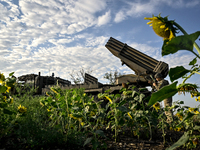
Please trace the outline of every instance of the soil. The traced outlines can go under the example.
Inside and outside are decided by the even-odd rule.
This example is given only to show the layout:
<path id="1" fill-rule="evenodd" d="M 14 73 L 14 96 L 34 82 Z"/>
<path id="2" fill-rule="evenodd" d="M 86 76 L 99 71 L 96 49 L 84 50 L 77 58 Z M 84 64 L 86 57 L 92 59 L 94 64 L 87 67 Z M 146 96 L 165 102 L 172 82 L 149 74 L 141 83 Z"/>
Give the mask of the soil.
<path id="1" fill-rule="evenodd" d="M 172 145 L 177 141 L 178 141 L 180 137 L 184 134 L 184 132 L 180 132 L 170 131 L 167 132 L 165 138 L 165 143 L 164 145 L 163 140 L 162 133 L 156 133 L 154 134 L 152 139 L 151 140 L 143 137 L 141 136 L 138 140 L 138 137 L 131 135 L 130 131 L 127 131 L 122 134 L 123 133 L 119 133 L 118 138 L 116 143 L 115 140 L 113 136 L 114 134 L 114 132 L 110 130 L 109 130 L 104 131 L 104 132 L 107 138 L 103 141 L 106 143 L 107 147 L 108 150 L 164 150 L 171 146 Z M 49 145 L 49 147 L 46 147 L 40 148 L 38 149 L 47 150 L 90 150 L 92 149 L 92 145 L 88 145 L 84 147 L 72 144 L 68 143 L 70 144 L 58 145 Z M 10 150 L 17 149 L 7 144 L 5 144 L 8 141 L 13 141 L 17 139 L 3 139 L 5 140 L 0 142 L 0 150 Z M 175 150 L 186 150 L 186 148 L 180 147 Z M 200 145 L 198 145 L 194 150 L 200 150 Z M 5 145 L 2 147 L 2 145 L 1 145 L 4 141 L 4 143 Z M 36 148 L 31 148 L 31 150 L 34 149 Z M 100 150 L 100 148 L 97 149 Z M 103 140 L 102 138 L 101 141 Z M 25 148 L 28 149 L 30 148 Z"/>

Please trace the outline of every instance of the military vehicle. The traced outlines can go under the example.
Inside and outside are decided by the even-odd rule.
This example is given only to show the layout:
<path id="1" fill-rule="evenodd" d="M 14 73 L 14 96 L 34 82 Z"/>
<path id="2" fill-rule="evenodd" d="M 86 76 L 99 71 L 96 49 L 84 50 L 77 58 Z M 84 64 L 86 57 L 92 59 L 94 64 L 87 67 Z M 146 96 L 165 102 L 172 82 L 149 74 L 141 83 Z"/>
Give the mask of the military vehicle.
<path id="1" fill-rule="evenodd" d="M 156 73 L 160 73 L 165 77 L 167 76 L 169 69 L 168 64 L 164 62 L 155 59 L 129 46 L 125 43 L 123 43 L 111 37 L 108 41 L 105 46 L 112 54 L 120 59 L 123 66 L 124 64 L 127 66 L 135 72 L 135 74 L 124 75 L 117 78 L 116 82 L 114 85 L 110 84 L 103 84 L 97 81 L 99 80 L 89 74 L 85 73 L 84 83 L 82 84 L 71 84 L 71 82 L 57 77 L 51 76 L 46 76 L 36 75 L 34 74 L 22 76 L 18 78 L 18 80 L 23 81 L 30 82 L 36 88 L 38 88 L 37 93 L 38 94 L 44 94 L 48 91 L 50 90 L 50 86 L 54 85 L 59 84 L 62 89 L 83 88 L 84 88 L 86 93 L 94 95 L 98 95 L 96 94 L 101 93 L 110 89 L 110 93 L 118 93 L 122 87 L 123 83 L 129 83 L 128 86 L 134 85 L 139 88 L 143 88 L 149 86 L 151 86 L 149 82 L 148 81 L 152 79 L 153 81 L 153 78 Z M 146 91 L 149 92 L 150 94 L 150 91 Z"/>

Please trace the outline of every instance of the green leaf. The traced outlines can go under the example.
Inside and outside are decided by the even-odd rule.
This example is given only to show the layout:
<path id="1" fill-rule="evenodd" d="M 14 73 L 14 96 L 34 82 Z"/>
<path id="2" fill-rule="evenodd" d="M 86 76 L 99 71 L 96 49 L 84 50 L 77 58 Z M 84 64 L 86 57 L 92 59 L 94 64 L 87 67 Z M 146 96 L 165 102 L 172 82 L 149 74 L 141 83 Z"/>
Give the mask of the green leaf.
<path id="1" fill-rule="evenodd" d="M 177 79 L 178 79 L 183 76 L 189 72 L 190 71 L 186 69 L 182 66 L 178 66 L 174 68 L 170 68 L 169 75 L 171 82 L 172 82 Z"/>
<path id="2" fill-rule="evenodd" d="M 73 110 L 79 110 L 79 107 L 75 106 L 76 107 L 72 107 Z"/>
<path id="3" fill-rule="evenodd" d="M 92 141 L 93 137 L 89 137 L 91 138 L 87 138 L 86 141 L 85 141 L 83 146 L 87 145 L 88 144 Z"/>
<path id="4" fill-rule="evenodd" d="M 15 82 L 16 82 L 16 79 L 14 78 L 8 78 L 6 82 L 7 86 L 12 87 L 13 87 Z"/>
<path id="5" fill-rule="evenodd" d="M 101 130 L 96 130 L 95 133 L 103 137 L 107 137 L 103 134 L 105 133 Z"/>
<path id="6" fill-rule="evenodd" d="M 8 104 L 4 102 L 0 102 L 0 108 L 4 108 L 7 107 Z"/>
<path id="7" fill-rule="evenodd" d="M 125 104 L 126 102 L 126 100 L 122 100 L 118 105 L 118 107 L 119 107 Z"/>
<path id="8" fill-rule="evenodd" d="M 9 74 L 10 77 L 15 73 L 13 72 Z"/>
<path id="9" fill-rule="evenodd" d="M 200 126 L 194 125 L 196 126 L 192 129 L 195 130 L 200 130 Z"/>
<path id="10" fill-rule="evenodd" d="M 190 65 L 195 65 L 197 61 L 197 57 L 193 59 L 189 64 Z"/>
<path id="11" fill-rule="evenodd" d="M 122 106 L 115 108 L 118 109 L 123 112 L 127 112 L 128 110 L 125 106 Z"/>
<path id="12" fill-rule="evenodd" d="M 132 92 L 132 97 L 134 97 L 135 93 L 138 93 L 135 91 Z"/>
<path id="13" fill-rule="evenodd" d="M 115 98 L 120 98 L 122 96 L 120 94 L 116 94 L 114 98 L 117 99 Z"/>
<path id="14" fill-rule="evenodd" d="M 152 95 L 149 101 L 148 106 L 155 104 L 157 101 L 161 102 L 163 100 L 170 97 L 174 96 L 178 91 L 176 88 L 176 86 L 178 82 L 177 81 L 172 84 L 165 86 L 158 91 L 152 94 Z"/>
<path id="15" fill-rule="evenodd" d="M 7 88 L 8 87 L 4 86 L 0 85 L 0 93 L 2 93 L 6 92 Z"/>
<path id="16" fill-rule="evenodd" d="M 168 55 L 169 54 L 173 54 L 177 52 L 179 50 L 186 50 L 193 51 L 193 45 L 195 41 L 199 36 L 200 35 L 200 31 L 198 31 L 189 35 L 184 35 L 178 36 L 172 39 L 170 40 L 172 41 L 165 40 L 162 47 L 162 56 Z"/>
<path id="17" fill-rule="evenodd" d="M 143 98 L 146 96 L 144 94 L 140 94 L 139 97 L 140 97 L 139 100 L 140 104 L 143 100 Z"/>
<path id="18" fill-rule="evenodd" d="M 13 112 L 5 108 L 3 110 L 4 114 L 12 115 L 13 113 Z"/>
<path id="19" fill-rule="evenodd" d="M 76 114 L 72 114 L 74 118 L 75 117 L 78 118 L 82 118 L 83 116 L 84 115 Z"/>
<path id="20" fill-rule="evenodd" d="M 177 126 L 177 127 L 181 126 L 181 125 L 184 121 L 189 119 L 193 117 L 195 114 L 188 112 L 183 119 Z"/>
<path id="21" fill-rule="evenodd" d="M 165 150 L 172 150 L 176 149 L 176 148 L 181 146 L 187 142 L 189 138 L 189 133 L 187 132 L 185 132 L 183 136 L 175 143 L 170 147 Z"/>

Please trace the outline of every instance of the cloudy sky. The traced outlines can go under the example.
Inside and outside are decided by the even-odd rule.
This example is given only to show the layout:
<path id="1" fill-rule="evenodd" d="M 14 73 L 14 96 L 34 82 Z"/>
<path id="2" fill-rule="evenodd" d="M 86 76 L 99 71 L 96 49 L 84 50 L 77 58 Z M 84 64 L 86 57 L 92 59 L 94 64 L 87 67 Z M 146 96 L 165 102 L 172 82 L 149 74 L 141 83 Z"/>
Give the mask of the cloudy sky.
<path id="1" fill-rule="evenodd" d="M 200 21 L 199 17 L 200 11 L 200 0 L 108 0 L 0 0 L 0 71 L 6 75 L 14 71 L 16 77 L 26 74 L 41 72 L 42 75 L 51 75 L 53 71 L 55 76 L 70 80 L 70 73 L 80 70 L 81 68 L 93 70 L 92 75 L 96 77 L 103 83 L 107 82 L 102 76 L 107 72 L 117 70 L 123 74 L 135 73 L 126 66 L 121 66 L 120 60 L 111 54 L 105 47 L 105 45 L 110 37 L 112 37 L 135 48 L 140 51 L 160 61 L 166 62 L 171 67 L 182 65 L 189 69 L 188 63 L 196 56 L 184 50 L 172 55 L 161 57 L 161 48 L 163 40 L 154 33 L 151 27 L 146 24 L 149 20 L 144 20 L 144 17 L 151 17 L 160 13 L 162 17 L 169 16 L 169 20 L 174 20 L 184 28 L 189 34 L 200 30 Z M 200 80 L 199 76 L 195 76 L 190 81 L 199 84 Z M 195 41 L 200 45 L 200 40 Z M 185 99 L 186 96 L 181 99 Z"/>

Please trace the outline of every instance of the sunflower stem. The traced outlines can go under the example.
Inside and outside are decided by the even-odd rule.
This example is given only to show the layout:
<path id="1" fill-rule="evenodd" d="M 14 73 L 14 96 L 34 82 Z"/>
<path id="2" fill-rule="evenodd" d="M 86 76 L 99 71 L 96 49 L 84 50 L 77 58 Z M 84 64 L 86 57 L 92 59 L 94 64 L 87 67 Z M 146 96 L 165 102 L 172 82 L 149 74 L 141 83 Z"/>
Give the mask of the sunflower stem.
<path id="1" fill-rule="evenodd" d="M 178 23 L 174 22 L 174 24 L 179 30 L 180 28 L 180 30 L 184 35 L 188 35 L 188 34 Z M 195 41 L 193 45 L 194 46 L 199 54 L 200 56 L 200 49 L 198 45 L 197 45 Z M 197 56 L 196 52 L 195 55 Z M 198 58 L 200 58 L 199 55 Z"/>
<path id="2" fill-rule="evenodd" d="M 190 51 L 195 55 L 200 59 L 200 56 L 193 51 Z"/>
<path id="3" fill-rule="evenodd" d="M 193 72 L 185 78 L 182 83 L 185 83 L 187 79 L 188 79 L 196 72 Z"/>

